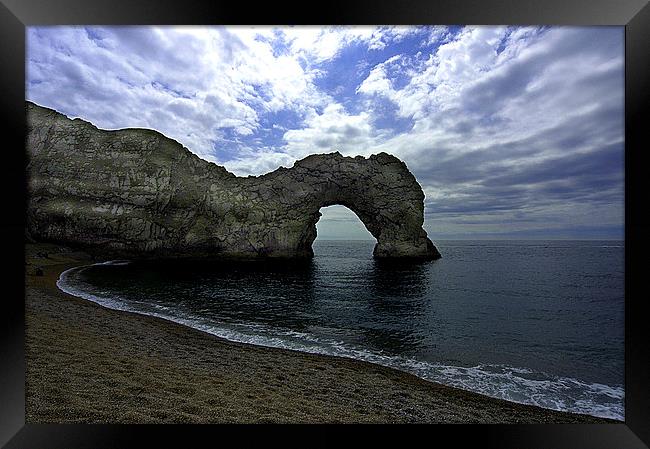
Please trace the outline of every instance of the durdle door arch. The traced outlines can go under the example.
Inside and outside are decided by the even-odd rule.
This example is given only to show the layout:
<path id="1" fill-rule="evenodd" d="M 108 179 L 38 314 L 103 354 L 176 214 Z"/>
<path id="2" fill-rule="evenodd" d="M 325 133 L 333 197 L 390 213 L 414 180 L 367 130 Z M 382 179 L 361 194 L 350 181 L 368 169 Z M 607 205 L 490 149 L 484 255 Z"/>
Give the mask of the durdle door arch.
<path id="1" fill-rule="evenodd" d="M 339 204 L 353 210 L 377 241 L 373 254 L 378 258 L 436 259 L 441 256 L 423 229 L 424 194 L 419 184 L 402 161 L 385 153 L 364 157 L 345 157 L 338 153 L 312 155 L 296 162 L 292 168 L 281 168 L 261 176 L 237 177 L 222 167 L 199 158 L 177 142 L 155 131 L 142 129 L 102 130 L 80 119 L 72 120 L 55 111 L 27 102 L 28 134 L 27 143 L 29 195 L 28 212 L 28 234 L 35 240 L 68 244 L 101 254 L 143 258 L 152 257 L 311 257 L 321 207 Z"/>

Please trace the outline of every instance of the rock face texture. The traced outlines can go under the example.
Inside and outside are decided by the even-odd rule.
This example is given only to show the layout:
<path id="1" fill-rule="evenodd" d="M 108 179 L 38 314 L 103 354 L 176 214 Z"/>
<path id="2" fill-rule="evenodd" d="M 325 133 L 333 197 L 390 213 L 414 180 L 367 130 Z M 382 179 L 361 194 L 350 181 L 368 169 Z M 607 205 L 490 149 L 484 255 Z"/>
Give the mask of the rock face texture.
<path id="1" fill-rule="evenodd" d="M 237 177 L 221 167 L 201 159 L 176 142 L 155 131 L 142 129 L 102 130 L 80 119 L 71 120 L 58 112 L 27 102 L 27 135 L 29 199 L 27 212 L 28 234 L 32 239 L 74 245 L 99 254 L 129 257 L 311 257 L 321 207 L 338 204 L 353 210 L 377 240 L 373 255 L 379 258 L 437 259 L 441 256 L 423 229 L 424 192 L 404 163 L 385 152 L 368 157 L 349 158 L 337 153 L 313 155 L 299 161 L 291 168 L 282 168 L 258 177 Z"/>

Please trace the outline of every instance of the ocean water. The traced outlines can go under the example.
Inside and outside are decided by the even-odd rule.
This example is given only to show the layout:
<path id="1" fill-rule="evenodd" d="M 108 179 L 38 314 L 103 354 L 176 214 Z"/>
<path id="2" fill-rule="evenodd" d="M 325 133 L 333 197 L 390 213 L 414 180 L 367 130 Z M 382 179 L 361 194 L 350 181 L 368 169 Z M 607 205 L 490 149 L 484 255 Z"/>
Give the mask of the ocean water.
<path id="1" fill-rule="evenodd" d="M 372 259 L 373 241 L 320 241 L 314 242 L 315 259 L 301 262 L 155 263 L 112 261 L 65 271 L 57 283 L 62 290 L 114 309 L 131 311 L 165 318 L 235 341 L 359 359 L 400 369 L 430 380 L 511 401 L 624 420 L 624 242 L 615 241 L 435 241 L 444 258 L 431 262 L 412 264 L 386 263 Z"/>

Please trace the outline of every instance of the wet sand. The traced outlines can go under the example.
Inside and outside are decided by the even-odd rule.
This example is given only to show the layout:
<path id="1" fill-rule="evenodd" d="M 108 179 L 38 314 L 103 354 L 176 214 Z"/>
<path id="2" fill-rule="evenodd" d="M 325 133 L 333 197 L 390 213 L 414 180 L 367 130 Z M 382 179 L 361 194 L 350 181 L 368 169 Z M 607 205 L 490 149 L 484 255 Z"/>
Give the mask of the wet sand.
<path id="1" fill-rule="evenodd" d="M 414 423 L 592 423 L 617 422 L 590 416 L 559 412 L 500 400 L 426 381 L 400 371 L 360 361 L 236 343 L 162 319 L 108 309 L 64 293 L 55 286 L 61 272 L 71 267 L 93 263 L 89 256 L 48 244 L 26 244 L 26 422 L 31 423 Z"/>

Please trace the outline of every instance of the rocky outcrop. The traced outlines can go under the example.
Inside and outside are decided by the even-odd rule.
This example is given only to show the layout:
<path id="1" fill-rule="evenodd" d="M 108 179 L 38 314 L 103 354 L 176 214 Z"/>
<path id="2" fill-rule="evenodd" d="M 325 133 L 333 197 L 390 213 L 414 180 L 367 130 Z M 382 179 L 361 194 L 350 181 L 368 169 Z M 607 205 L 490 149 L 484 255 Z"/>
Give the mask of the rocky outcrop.
<path id="1" fill-rule="evenodd" d="M 313 255 L 312 248 L 321 207 L 340 204 L 354 211 L 376 239 L 374 257 L 435 259 L 441 257 L 423 229 L 423 191 L 404 163 L 387 153 L 365 157 L 344 157 L 338 153 L 313 155 L 299 161 L 291 168 L 282 168 L 258 177 L 236 177 L 224 168 L 201 159 L 176 142 L 155 131 L 142 129 L 102 130 L 80 119 L 71 120 L 58 112 L 27 102 L 27 135 L 29 196 L 27 233 L 35 240 L 75 245 L 92 252 L 133 257 L 213 256 L 218 257 L 308 257 Z"/>

